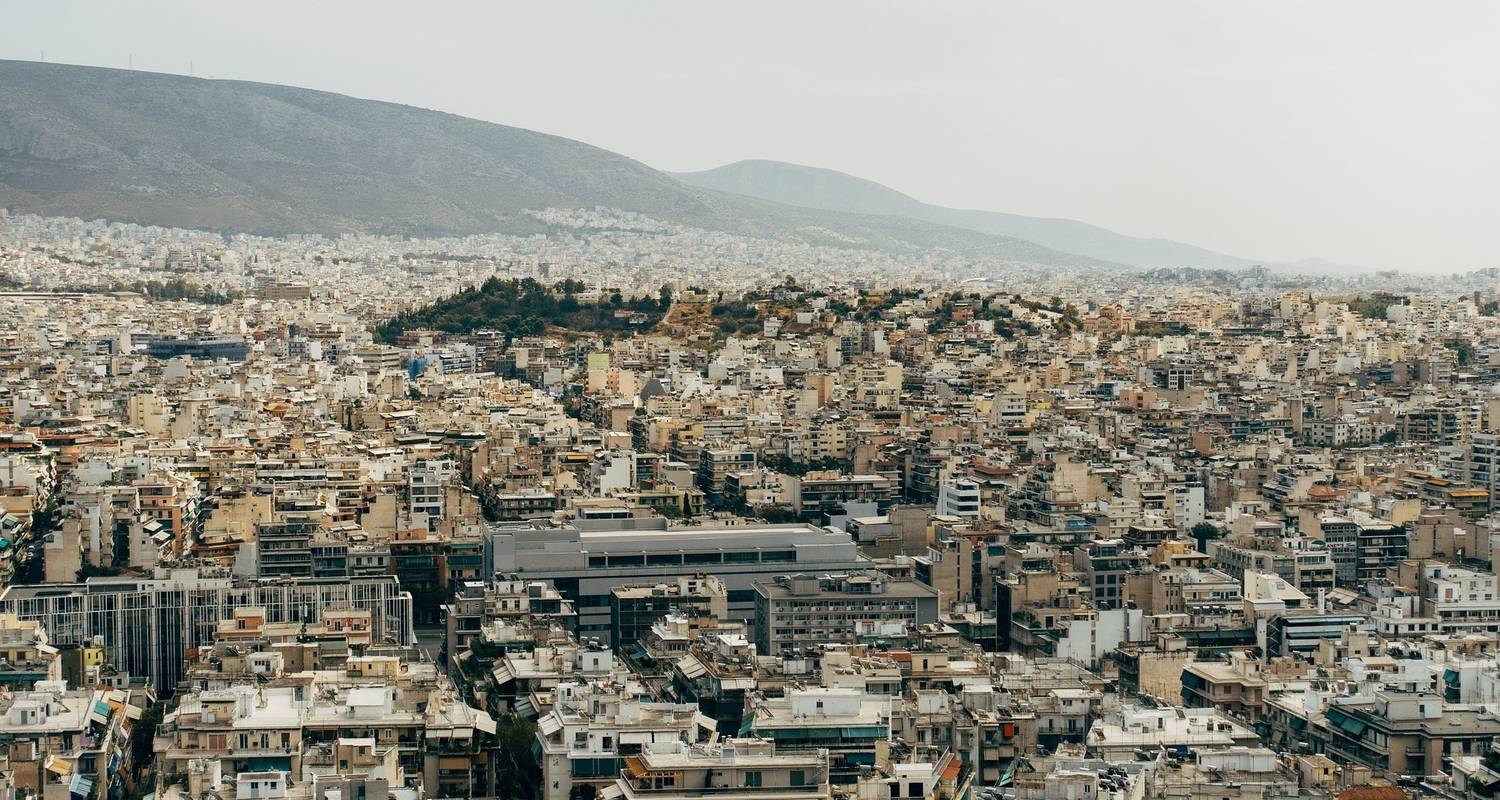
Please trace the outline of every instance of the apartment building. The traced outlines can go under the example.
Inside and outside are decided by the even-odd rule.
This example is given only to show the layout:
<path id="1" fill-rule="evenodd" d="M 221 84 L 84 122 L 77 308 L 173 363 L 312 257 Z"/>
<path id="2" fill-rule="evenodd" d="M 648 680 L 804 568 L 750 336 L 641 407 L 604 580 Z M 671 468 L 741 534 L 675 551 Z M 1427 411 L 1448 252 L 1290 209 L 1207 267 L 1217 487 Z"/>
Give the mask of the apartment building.
<path id="1" fill-rule="evenodd" d="M 856 573 L 792 574 L 756 583 L 754 637 L 759 653 L 774 654 L 803 651 L 830 643 L 851 643 L 864 638 L 901 637 L 921 626 L 936 622 L 939 614 L 938 591 L 927 585 L 908 580 L 894 580 L 876 572 L 866 571 Z"/>
<path id="2" fill-rule="evenodd" d="M 672 583 L 632 584 L 616 586 L 610 591 L 610 646 L 617 652 L 623 652 L 623 648 L 636 646 L 662 617 L 673 611 L 680 611 L 694 616 L 718 619 L 728 619 L 728 593 L 723 582 L 713 575 L 678 576 Z"/>
<path id="3" fill-rule="evenodd" d="M 595 792 L 614 786 L 631 763 L 627 759 L 640 757 L 649 747 L 706 742 L 715 730 L 714 722 L 701 714 L 695 704 L 643 702 L 619 688 L 592 682 L 561 682 L 556 688 L 556 706 L 538 719 L 537 730 L 545 800 L 569 800 L 576 789 L 590 788 Z"/>
<path id="4" fill-rule="evenodd" d="M 778 800 L 828 800 L 832 799 L 828 770 L 828 755 L 803 752 L 778 752 L 774 743 L 766 740 L 728 738 L 712 744 L 673 742 L 643 745 L 639 753 L 624 757 L 624 768 L 614 784 L 618 796 L 633 800 L 758 800 L 774 797 Z"/>
<path id="5" fill-rule="evenodd" d="M 352 609 L 370 613 L 373 641 L 398 645 L 410 644 L 413 634 L 411 599 L 394 576 L 325 579 L 249 580 L 202 576 L 195 570 L 177 570 L 161 578 L 92 578 L 80 584 L 11 585 L 0 594 L 0 612 L 13 614 L 23 620 L 37 620 L 47 629 L 50 641 L 59 646 L 82 646 L 101 638 L 110 664 L 123 673 L 145 679 L 157 693 L 171 693 L 184 672 L 183 659 L 188 650 L 212 644 L 221 621 L 232 619 L 236 608 L 262 607 L 269 622 L 315 621 L 328 612 Z"/>

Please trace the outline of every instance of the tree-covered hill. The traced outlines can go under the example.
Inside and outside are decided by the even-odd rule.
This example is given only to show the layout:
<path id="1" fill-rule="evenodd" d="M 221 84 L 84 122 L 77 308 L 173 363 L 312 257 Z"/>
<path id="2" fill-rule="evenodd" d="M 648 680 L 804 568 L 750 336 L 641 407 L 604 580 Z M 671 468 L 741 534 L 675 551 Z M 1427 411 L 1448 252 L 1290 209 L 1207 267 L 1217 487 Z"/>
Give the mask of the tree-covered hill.
<path id="1" fill-rule="evenodd" d="M 492 277 L 479 287 L 472 287 L 423 307 L 397 316 L 377 326 L 375 334 L 380 341 L 393 342 L 404 331 L 423 329 L 466 334 L 478 330 L 503 331 L 514 336 L 540 335 L 551 327 L 579 333 L 629 333 L 648 330 L 658 323 L 670 305 L 670 295 L 665 288 L 655 297 L 624 298 L 618 290 L 611 292 L 597 302 L 583 302 L 577 297 L 586 288 L 578 281 L 562 281 L 550 287 L 531 278 L 507 279 Z"/>

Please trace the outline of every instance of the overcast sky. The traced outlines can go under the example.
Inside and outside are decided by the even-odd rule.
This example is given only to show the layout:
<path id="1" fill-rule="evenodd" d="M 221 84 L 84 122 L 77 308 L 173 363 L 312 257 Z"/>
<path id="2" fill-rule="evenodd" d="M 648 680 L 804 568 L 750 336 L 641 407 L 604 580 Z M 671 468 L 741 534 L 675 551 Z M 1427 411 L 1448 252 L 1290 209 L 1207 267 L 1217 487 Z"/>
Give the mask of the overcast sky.
<path id="1" fill-rule="evenodd" d="M 670 170 L 702 169 L 745 158 L 777 159 L 837 169 L 872 179 L 936 204 L 1080 219 L 1130 234 L 1183 240 L 1244 257 L 1283 261 L 1314 256 L 1366 265 L 1447 271 L 1500 265 L 1500 3 L 1489 2 L 1100 2 L 850 3 L 776 2 L 424 3 L 25 2 L 0 0 L 0 57 L 121 67 L 290 84 L 418 105 L 576 138 Z"/>

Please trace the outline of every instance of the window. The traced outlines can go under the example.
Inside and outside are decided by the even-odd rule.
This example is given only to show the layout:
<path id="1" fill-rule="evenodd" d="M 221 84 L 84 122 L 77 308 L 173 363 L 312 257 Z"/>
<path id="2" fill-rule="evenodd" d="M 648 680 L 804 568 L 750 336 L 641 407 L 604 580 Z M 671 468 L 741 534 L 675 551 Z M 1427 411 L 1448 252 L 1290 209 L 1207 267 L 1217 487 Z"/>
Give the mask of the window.
<path id="1" fill-rule="evenodd" d="M 790 778 L 789 783 L 791 787 L 799 787 L 804 786 L 806 782 L 804 770 L 792 770 L 790 773 Z"/>
<path id="2" fill-rule="evenodd" d="M 762 786 L 762 773 L 759 771 L 748 771 L 744 773 L 744 787 L 751 788 L 758 788 Z"/>

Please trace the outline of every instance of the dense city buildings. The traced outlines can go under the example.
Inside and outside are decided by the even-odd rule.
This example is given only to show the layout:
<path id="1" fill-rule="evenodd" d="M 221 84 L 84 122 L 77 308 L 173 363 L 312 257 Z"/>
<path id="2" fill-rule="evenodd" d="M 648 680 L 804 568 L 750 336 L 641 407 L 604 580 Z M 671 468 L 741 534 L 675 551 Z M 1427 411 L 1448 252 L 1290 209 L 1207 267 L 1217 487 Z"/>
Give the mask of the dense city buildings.
<path id="1" fill-rule="evenodd" d="M 536 212 L 551 234 L 425 239 L 357 235 L 272 238 L 12 215 L 0 223 L 0 540 L 0 790 L 15 798 L 200 797 L 397 800 L 447 797 L 1014 800 L 1347 798 L 1491 798 L 1500 780 L 1500 599 L 1496 454 L 1500 449 L 1500 272 L 1418 282 L 1399 274 L 1309 278 L 1256 270 L 1078 270 L 752 239 L 598 209 Z"/>

